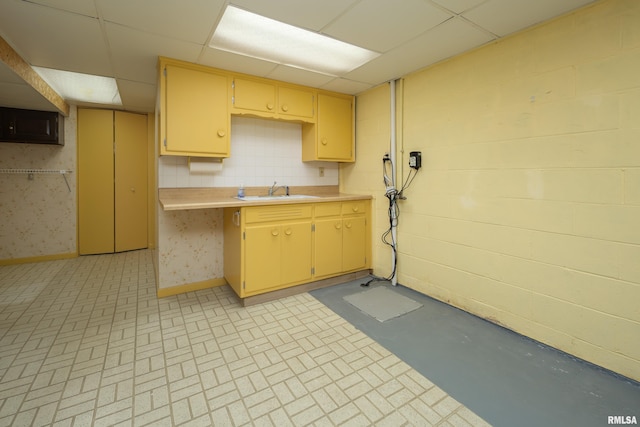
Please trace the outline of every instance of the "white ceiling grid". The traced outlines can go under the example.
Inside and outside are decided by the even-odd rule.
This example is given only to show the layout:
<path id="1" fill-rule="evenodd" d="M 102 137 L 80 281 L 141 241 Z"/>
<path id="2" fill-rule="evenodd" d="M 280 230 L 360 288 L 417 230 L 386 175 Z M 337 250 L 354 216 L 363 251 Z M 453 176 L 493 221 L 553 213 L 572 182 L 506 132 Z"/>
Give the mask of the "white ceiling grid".
<path id="1" fill-rule="evenodd" d="M 134 0 L 1 0 L 0 5 L 0 34 L 30 65 L 112 77 L 117 79 L 124 110 L 152 112 L 156 104 L 157 56 L 165 56 L 219 68 L 347 93 L 356 94 L 381 83 L 407 74 L 514 32 L 588 4 L 593 0 L 320 0 Z M 230 3 L 250 11 L 303 28 L 309 29 L 381 53 L 380 57 L 342 76 L 329 76 L 212 49 L 208 44 L 225 7 Z M 4 64 L 0 62 L 0 105 L 22 108 L 53 109 L 47 102 L 13 74 Z"/>

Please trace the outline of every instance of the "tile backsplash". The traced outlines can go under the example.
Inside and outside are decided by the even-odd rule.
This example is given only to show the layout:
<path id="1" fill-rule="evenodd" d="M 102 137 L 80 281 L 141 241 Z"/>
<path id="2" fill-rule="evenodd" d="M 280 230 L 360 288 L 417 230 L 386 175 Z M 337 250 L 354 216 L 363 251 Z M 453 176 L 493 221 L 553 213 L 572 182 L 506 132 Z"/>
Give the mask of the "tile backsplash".
<path id="1" fill-rule="evenodd" d="M 232 124 L 231 141 L 231 156 L 223 161 L 222 170 L 208 174 L 190 173 L 188 165 L 188 158 L 177 156 L 161 156 L 159 160 L 159 188 L 204 187 L 236 187 L 242 185 L 249 187 L 272 185 L 275 180 L 281 185 L 300 186 L 338 185 L 338 162 L 302 162 L 302 129 L 301 124 L 235 116 L 231 120 Z M 324 168 L 324 176 L 320 176 L 320 167 Z"/>

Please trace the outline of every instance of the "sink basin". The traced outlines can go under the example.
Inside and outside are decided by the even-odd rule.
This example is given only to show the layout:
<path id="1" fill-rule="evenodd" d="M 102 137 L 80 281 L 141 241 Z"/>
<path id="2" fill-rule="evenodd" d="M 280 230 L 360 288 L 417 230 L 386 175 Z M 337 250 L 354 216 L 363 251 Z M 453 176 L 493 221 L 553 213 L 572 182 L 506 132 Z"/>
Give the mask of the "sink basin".
<path id="1" fill-rule="evenodd" d="M 317 198 L 319 196 L 305 195 L 297 194 L 295 195 L 284 195 L 262 196 L 254 196 L 236 197 L 237 199 L 245 201 L 259 201 L 278 200 L 301 199 Z"/>

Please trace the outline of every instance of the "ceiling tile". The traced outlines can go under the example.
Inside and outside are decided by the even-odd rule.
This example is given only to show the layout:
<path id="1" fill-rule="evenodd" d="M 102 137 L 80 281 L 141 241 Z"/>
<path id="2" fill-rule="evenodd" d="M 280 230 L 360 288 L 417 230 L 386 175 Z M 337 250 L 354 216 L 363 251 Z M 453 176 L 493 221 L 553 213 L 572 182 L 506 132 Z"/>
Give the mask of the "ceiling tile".
<path id="1" fill-rule="evenodd" d="M 22 78 L 21 78 L 7 65 L 4 62 L 0 61 L 0 81 L 10 84 L 26 84 Z"/>
<path id="2" fill-rule="evenodd" d="M 431 0 L 432 2 L 437 4 L 457 14 L 459 14 L 463 12 L 479 5 L 490 0 Z"/>
<path id="3" fill-rule="evenodd" d="M 207 44 L 224 4 L 224 0 L 191 0 L 187 3 L 173 0 L 96 0 L 105 21 L 122 25 L 146 32 L 194 43 Z"/>
<path id="4" fill-rule="evenodd" d="M 273 71 L 266 76 L 266 77 L 277 80 L 284 81 L 307 86 L 318 87 L 323 85 L 334 79 L 334 77 L 296 68 L 286 66 L 282 65 L 278 65 Z"/>
<path id="5" fill-rule="evenodd" d="M 397 2 L 391 2 L 387 0 L 363 0 L 322 31 L 337 39 L 382 53 L 388 51 L 404 42 L 413 38 L 448 19 L 453 16 L 422 0 L 404 0 Z"/>
<path id="6" fill-rule="evenodd" d="M 195 63 L 203 47 L 196 44 L 158 36 L 124 27 L 120 25 L 107 23 L 105 27 L 112 53 L 116 77 L 141 82 L 154 84 L 157 80 L 157 69 L 158 56 L 165 56 Z"/>
<path id="7" fill-rule="evenodd" d="M 369 89 L 375 85 L 366 83 L 358 82 L 341 78 L 337 78 L 320 87 L 323 89 L 336 92 L 349 94 L 354 95 L 361 93 Z"/>
<path id="8" fill-rule="evenodd" d="M 7 66 L 2 62 L 0 62 L 0 106 L 15 108 L 32 109 L 50 111 L 57 111 L 55 107 L 35 90 L 21 79 Z"/>
<path id="9" fill-rule="evenodd" d="M 388 0 L 190 0 L 181 2 L 173 0 L 0 0 L 0 34 L 29 64 L 117 78 L 126 109 L 154 108 L 152 87 L 157 84 L 157 55 L 165 56 L 218 68 L 354 94 L 389 80 L 397 78 L 483 44 L 499 36 L 506 35 L 588 4 L 593 0 L 404 0 L 392 2 Z M 225 5 L 231 3 L 244 9 L 303 28 L 324 32 L 336 38 L 386 53 L 342 78 L 332 78 L 209 48 L 207 44 Z M 25 99 L 42 109 L 42 97 L 28 85 L 16 83 L 16 75 L 3 73 L 0 66 L 0 104 L 20 103 Z"/>
<path id="10" fill-rule="evenodd" d="M 133 111 L 146 112 L 153 111 L 155 106 L 157 93 L 156 84 L 147 84 L 129 81 L 130 80 L 117 79 L 117 83 L 123 104 L 128 111 Z"/>
<path id="11" fill-rule="evenodd" d="M 30 109 L 44 111 L 58 111 L 53 105 L 28 85 L 9 85 L 0 82 L 0 105 L 5 107 L 25 109 Z"/>
<path id="12" fill-rule="evenodd" d="M 93 0 L 29 0 L 29 2 L 46 6 L 91 17 L 98 17 L 97 11 Z"/>
<path id="13" fill-rule="evenodd" d="M 531 26 L 580 7 L 592 2 L 594 0 L 567 0 L 563 1 L 553 0 L 491 0 L 463 14 L 464 17 L 497 35 L 504 36 Z"/>
<path id="14" fill-rule="evenodd" d="M 453 18 L 394 50 L 349 73 L 346 78 L 373 84 L 377 84 L 381 82 L 398 78 L 427 66 L 484 44 L 493 39 L 490 35 L 470 24 L 463 19 Z"/>
<path id="15" fill-rule="evenodd" d="M 5 37 L 12 41 L 15 49 L 24 59 L 32 65 L 92 74 L 104 75 L 105 70 L 111 70 L 106 45 L 103 38 L 98 20 L 84 16 L 24 2 L 14 2 L 4 1 L 0 7 L 0 27 Z M 73 28 L 73 32 L 68 31 Z"/>

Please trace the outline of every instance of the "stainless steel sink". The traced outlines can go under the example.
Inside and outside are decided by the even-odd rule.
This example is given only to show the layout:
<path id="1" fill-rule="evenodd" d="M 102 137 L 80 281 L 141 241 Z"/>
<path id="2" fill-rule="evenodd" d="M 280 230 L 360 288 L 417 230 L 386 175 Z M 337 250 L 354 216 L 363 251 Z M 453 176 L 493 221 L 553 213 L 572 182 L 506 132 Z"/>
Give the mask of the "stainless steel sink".
<path id="1" fill-rule="evenodd" d="M 267 196 L 269 195 L 261 196 L 252 196 L 236 197 L 237 199 L 245 201 L 259 201 L 278 200 L 301 199 L 317 198 L 318 196 L 297 194 L 295 195 L 279 195 Z"/>

